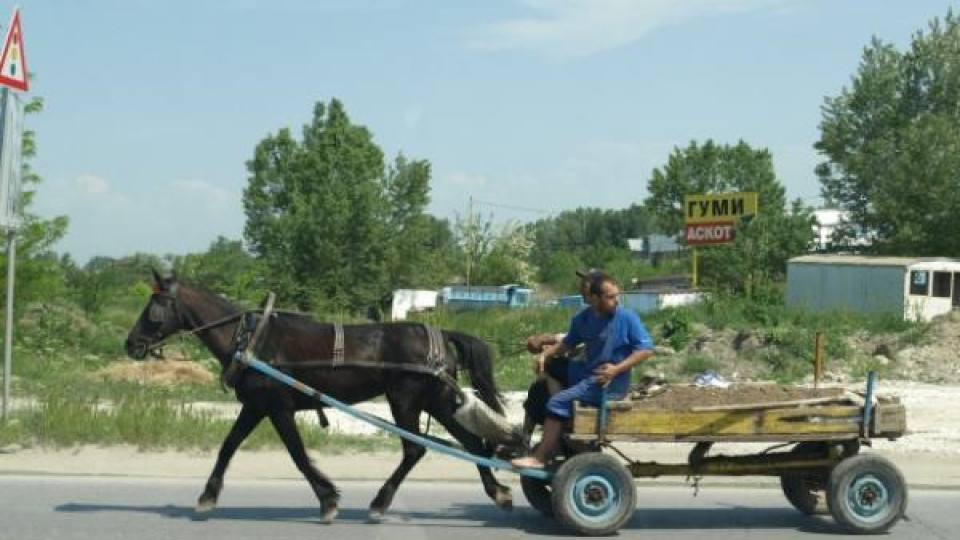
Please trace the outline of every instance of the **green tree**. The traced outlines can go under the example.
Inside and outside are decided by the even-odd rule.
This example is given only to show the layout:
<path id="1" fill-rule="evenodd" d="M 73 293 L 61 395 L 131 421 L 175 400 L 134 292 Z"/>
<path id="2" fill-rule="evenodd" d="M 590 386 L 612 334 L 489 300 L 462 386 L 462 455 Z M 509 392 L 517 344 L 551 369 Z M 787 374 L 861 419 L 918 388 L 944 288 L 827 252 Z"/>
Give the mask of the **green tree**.
<path id="1" fill-rule="evenodd" d="M 675 148 L 664 167 L 655 169 L 648 185 L 649 196 L 644 203 L 654 215 L 662 231 L 668 234 L 677 234 L 682 230 L 684 221 L 683 202 L 685 195 L 736 192 L 758 192 L 760 213 L 782 212 L 785 204 L 785 188 L 777 181 L 769 151 L 765 149 L 755 150 L 741 140 L 734 146 L 717 144 L 710 139 L 701 145 L 694 140 L 684 149 Z"/>
<path id="2" fill-rule="evenodd" d="M 176 258 L 173 265 L 179 275 L 234 300 L 253 305 L 259 303 L 267 292 L 262 277 L 263 273 L 257 261 L 243 246 L 241 240 L 232 240 L 219 236 L 204 253 L 189 254 Z"/>
<path id="3" fill-rule="evenodd" d="M 284 298 L 294 302 L 302 310 L 347 310 L 356 312 L 376 301 L 382 294 L 386 281 L 384 214 L 387 206 L 382 187 L 384 172 L 383 154 L 367 128 L 352 124 L 341 102 L 334 99 L 328 106 L 321 102 L 315 106 L 312 121 L 304 127 L 302 141 L 295 141 L 286 127 L 258 144 L 253 159 L 246 164 L 251 175 L 242 200 L 247 218 L 244 234 L 252 250 L 265 263 L 269 284 Z"/>
<path id="4" fill-rule="evenodd" d="M 458 218 L 455 226 L 458 242 L 464 254 L 464 263 L 465 281 L 472 285 L 489 285 L 518 284 L 533 286 L 536 282 L 536 269 L 531 263 L 531 253 L 534 243 L 532 231 L 516 221 L 511 221 L 495 226 L 489 218 L 485 219 L 478 216 L 470 216 L 466 219 Z"/>
<path id="5" fill-rule="evenodd" d="M 317 103 L 311 123 L 304 127 L 302 141 L 295 140 L 286 128 L 260 142 L 247 166 L 250 175 L 243 199 L 247 219 L 244 234 L 252 253 L 263 263 L 267 285 L 302 309 L 310 311 L 347 311 L 359 314 L 376 305 L 395 287 L 420 286 L 422 274 L 436 280 L 436 269 L 430 266 L 439 256 L 433 252 L 442 235 L 437 228 L 444 224 L 424 214 L 429 200 L 430 164 L 424 160 L 409 160 L 401 155 L 387 168 L 383 154 L 366 127 L 352 124 L 341 102 L 335 99 L 328 104 Z"/>
<path id="6" fill-rule="evenodd" d="M 648 187 L 650 195 L 646 202 L 665 232 L 672 234 L 680 232 L 683 224 L 683 200 L 685 195 L 733 192 L 758 192 L 759 215 L 750 222 L 739 227 L 733 244 L 699 249 L 699 268 L 703 284 L 751 295 L 763 288 L 783 279 L 789 257 L 805 252 L 812 238 L 811 210 L 798 201 L 787 208 L 784 187 L 776 178 L 770 152 L 765 149 L 755 150 L 741 140 L 736 146 L 717 144 L 709 140 L 701 145 L 694 141 L 685 149 L 675 149 L 662 169 L 655 169 Z"/>
<path id="7" fill-rule="evenodd" d="M 16 232 L 16 306 L 19 311 L 31 302 L 41 300 L 51 300 L 59 297 L 65 290 L 65 282 L 59 259 L 51 249 L 66 233 L 69 221 L 64 215 L 45 220 L 29 211 L 42 179 L 31 168 L 30 161 L 36 154 L 36 138 L 33 130 L 24 130 L 22 142 L 22 174 L 21 179 L 22 191 L 19 208 L 19 217 L 20 225 Z M 37 114 L 43 110 L 43 101 L 39 98 L 35 98 L 24 106 L 25 115 Z M 8 254 L 5 249 L 0 256 L 0 267 L 6 268 Z M 0 280 L 3 285 L 3 295 L 6 290 L 6 272 L 4 271 Z"/>
<path id="8" fill-rule="evenodd" d="M 388 278 L 388 285 L 390 290 L 402 287 L 422 287 L 429 278 L 433 247 L 431 244 L 436 222 L 424 212 L 430 201 L 430 164 L 425 160 L 408 161 L 404 156 L 399 155 L 387 172 L 384 184 L 388 206 L 386 225 L 390 272 Z"/>
<path id="9" fill-rule="evenodd" d="M 576 271 L 584 269 L 586 266 L 574 252 L 568 251 L 555 251 L 546 255 L 545 261 L 540 268 L 540 283 L 557 294 L 567 294 L 578 289 L 580 280 L 576 275 Z"/>
<path id="10" fill-rule="evenodd" d="M 821 137 L 814 147 L 827 159 L 817 167 L 824 199 L 848 211 L 850 222 L 875 233 L 875 251 L 891 254 L 960 256 L 960 236 L 952 233 L 960 227 L 960 138 L 960 64 L 956 60 L 960 50 L 960 20 L 950 11 L 944 19 L 935 18 L 930 22 L 928 32 L 919 31 L 913 37 L 909 50 L 903 52 L 875 37 L 864 50 L 859 68 L 849 87 L 843 88 L 838 96 L 826 98 L 822 108 Z"/>
<path id="11" fill-rule="evenodd" d="M 535 241 L 532 257 L 533 264 L 539 268 L 539 280 L 557 292 L 576 293 L 579 282 L 570 266 L 575 260 L 577 268 L 594 267 L 607 269 L 615 265 L 625 274 L 635 275 L 639 268 L 631 262 L 627 240 L 644 236 L 654 231 L 651 215 L 643 205 L 634 204 L 624 209 L 616 210 L 593 208 L 580 208 L 570 211 L 565 211 L 554 217 L 539 220 L 532 225 Z"/>
<path id="12" fill-rule="evenodd" d="M 464 257 L 462 249 L 458 244 L 456 236 L 448 220 L 438 218 L 428 214 L 426 218 L 426 258 L 423 266 L 410 286 L 420 288 L 436 288 L 454 281 L 463 271 L 463 263 Z"/>

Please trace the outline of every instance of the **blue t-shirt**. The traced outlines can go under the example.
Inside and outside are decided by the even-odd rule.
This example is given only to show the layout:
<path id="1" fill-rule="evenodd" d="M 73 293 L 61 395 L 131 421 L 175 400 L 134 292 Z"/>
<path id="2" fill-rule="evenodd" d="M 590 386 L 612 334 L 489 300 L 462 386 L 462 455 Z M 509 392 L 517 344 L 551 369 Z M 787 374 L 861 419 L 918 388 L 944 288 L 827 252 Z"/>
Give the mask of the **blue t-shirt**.
<path id="1" fill-rule="evenodd" d="M 570 328 L 563 340 L 564 345 L 571 349 L 583 342 L 586 346 L 586 362 L 577 381 L 571 378 L 568 384 L 572 386 L 587 376 L 592 376 L 594 370 L 606 363 L 618 364 L 637 350 L 653 350 L 653 341 L 639 317 L 634 311 L 618 307 L 616 313 L 608 317 L 599 317 L 592 308 L 586 308 L 573 317 Z M 608 387 L 610 393 L 616 395 L 625 395 L 629 391 L 630 373 L 626 372 L 615 378 Z M 605 354 L 608 336 L 611 341 L 608 354 Z"/>

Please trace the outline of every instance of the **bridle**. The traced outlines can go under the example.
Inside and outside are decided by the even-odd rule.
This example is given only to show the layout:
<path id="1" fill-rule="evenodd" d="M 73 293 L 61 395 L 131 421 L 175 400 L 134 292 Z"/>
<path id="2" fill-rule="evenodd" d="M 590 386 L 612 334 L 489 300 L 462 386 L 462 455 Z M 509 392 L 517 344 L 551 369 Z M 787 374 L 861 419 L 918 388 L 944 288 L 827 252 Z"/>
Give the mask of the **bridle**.
<path id="1" fill-rule="evenodd" d="M 160 357 L 158 350 L 177 337 L 185 335 L 193 335 L 203 331 L 222 326 L 239 319 L 244 316 L 246 312 L 235 313 L 206 324 L 199 325 L 188 316 L 180 306 L 178 297 L 179 285 L 175 283 L 170 286 L 169 290 L 165 290 L 155 285 L 153 295 L 164 299 L 164 305 L 160 306 L 153 299 L 148 309 L 147 316 L 152 322 L 159 323 L 167 322 L 166 310 L 172 310 L 179 323 L 179 329 L 154 343 L 146 346 L 146 352 L 155 357 Z"/>

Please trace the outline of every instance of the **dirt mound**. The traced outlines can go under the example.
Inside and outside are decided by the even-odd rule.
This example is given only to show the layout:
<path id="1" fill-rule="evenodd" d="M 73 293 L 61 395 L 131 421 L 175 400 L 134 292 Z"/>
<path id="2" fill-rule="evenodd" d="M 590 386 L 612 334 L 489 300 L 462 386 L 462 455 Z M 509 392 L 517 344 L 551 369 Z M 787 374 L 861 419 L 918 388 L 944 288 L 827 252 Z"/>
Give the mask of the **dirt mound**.
<path id="1" fill-rule="evenodd" d="M 843 396 L 846 390 L 840 388 L 824 388 L 818 389 L 772 384 L 737 384 L 726 388 L 708 387 L 701 387 L 690 385 L 667 385 L 661 393 L 633 402 L 633 408 L 685 410 L 695 407 L 727 405 L 755 404 Z"/>
<path id="2" fill-rule="evenodd" d="M 95 376 L 112 381 L 130 381 L 148 385 L 167 386 L 174 386 L 186 384 L 207 384 L 215 381 L 215 376 L 197 362 L 171 359 L 164 360 L 136 361 L 129 361 L 119 362 L 96 372 Z"/>
<path id="3" fill-rule="evenodd" d="M 827 332 L 828 351 L 824 358 L 823 380 L 832 383 L 862 381 L 867 370 L 877 371 L 881 378 L 943 384 L 960 384 L 960 310 L 937 317 L 926 326 L 913 327 L 902 332 L 872 333 L 865 331 L 842 337 Z M 799 359 L 795 351 L 784 356 L 783 347 L 777 342 L 790 341 L 791 328 L 776 327 L 747 330 L 713 329 L 701 324 L 694 324 L 692 328 L 693 339 L 686 347 L 678 351 L 662 349 L 656 360 L 660 371 L 687 379 L 693 365 L 696 371 L 714 369 L 732 382 L 772 380 L 775 369 Z M 806 372 L 800 364 L 793 363 L 792 370 L 801 372 L 797 380 L 812 382 L 812 365 Z M 843 356 L 831 357 L 828 345 L 842 339 Z M 806 358 L 813 358 L 814 341 L 811 335 Z"/>

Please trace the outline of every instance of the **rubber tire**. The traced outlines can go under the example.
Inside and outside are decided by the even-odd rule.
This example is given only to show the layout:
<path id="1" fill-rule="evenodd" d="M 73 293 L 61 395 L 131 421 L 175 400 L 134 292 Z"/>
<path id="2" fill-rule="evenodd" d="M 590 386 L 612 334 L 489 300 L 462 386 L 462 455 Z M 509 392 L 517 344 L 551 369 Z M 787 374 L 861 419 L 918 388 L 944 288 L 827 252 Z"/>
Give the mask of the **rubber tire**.
<path id="1" fill-rule="evenodd" d="M 549 518 L 554 516 L 552 502 L 552 488 L 549 480 L 543 480 L 527 476 L 521 476 L 520 480 L 523 493 L 528 503 L 542 515 Z"/>
<path id="2" fill-rule="evenodd" d="M 908 491 L 906 483 L 899 469 L 889 460 L 874 454 L 860 454 L 841 461 L 830 473 L 827 486 L 827 500 L 830 512 L 836 522 L 848 532 L 856 534 L 878 534 L 887 531 L 904 516 L 908 499 Z M 881 492 L 881 504 L 875 516 L 865 515 L 872 509 L 864 508 L 862 513 L 857 512 L 858 500 L 848 500 L 848 496 L 854 496 L 858 491 L 870 490 L 876 494 L 878 488 Z"/>
<path id="3" fill-rule="evenodd" d="M 825 492 L 829 471 L 824 471 L 824 475 L 784 475 L 780 477 L 781 488 L 788 502 L 799 511 L 806 515 L 825 515 L 829 513 Z M 829 447 L 823 442 L 800 442 L 793 447 L 790 453 L 801 454 L 821 453 L 826 457 Z"/>
<path id="4" fill-rule="evenodd" d="M 554 515 L 561 524 L 583 535 L 590 536 L 600 536 L 612 534 L 620 529 L 632 518 L 636 505 L 636 490 L 633 479 L 627 468 L 614 458 L 599 452 L 588 452 L 570 458 L 561 465 L 552 483 L 552 503 Z M 600 505 L 611 505 L 604 509 L 598 508 L 595 501 L 584 501 L 585 490 L 588 487 L 601 497 Z"/>

